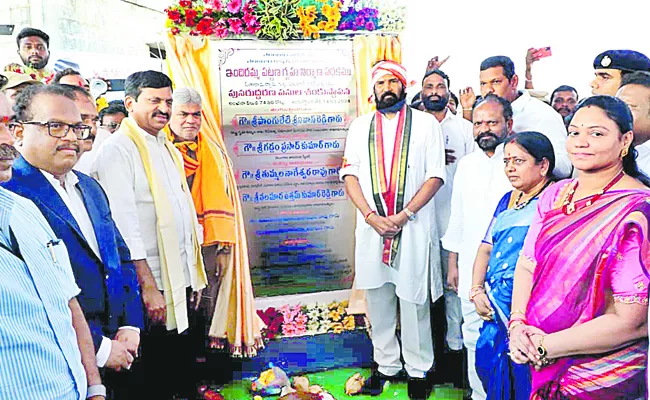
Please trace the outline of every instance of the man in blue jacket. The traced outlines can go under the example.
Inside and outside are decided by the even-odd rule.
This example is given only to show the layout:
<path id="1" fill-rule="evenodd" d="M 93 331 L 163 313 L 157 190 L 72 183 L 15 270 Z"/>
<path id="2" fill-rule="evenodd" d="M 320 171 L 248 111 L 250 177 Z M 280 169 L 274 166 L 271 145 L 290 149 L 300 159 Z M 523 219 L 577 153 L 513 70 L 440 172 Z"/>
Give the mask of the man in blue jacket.
<path id="1" fill-rule="evenodd" d="M 114 370 L 129 369 L 137 352 L 143 320 L 143 311 L 139 289 L 128 249 L 111 216 L 107 198 L 100 185 L 93 179 L 72 169 L 79 158 L 80 142 L 91 134 L 93 121 L 83 121 L 81 116 L 86 108 L 94 108 L 92 99 L 82 91 L 75 97 L 76 90 L 60 85 L 27 88 L 17 99 L 14 109 L 18 123 L 13 133 L 21 144 L 21 155 L 14 163 L 12 180 L 2 186 L 31 200 L 37 205 L 58 237 L 63 240 L 69 252 L 76 281 L 81 290 L 78 299 L 90 327 L 96 352 L 98 366 Z"/>

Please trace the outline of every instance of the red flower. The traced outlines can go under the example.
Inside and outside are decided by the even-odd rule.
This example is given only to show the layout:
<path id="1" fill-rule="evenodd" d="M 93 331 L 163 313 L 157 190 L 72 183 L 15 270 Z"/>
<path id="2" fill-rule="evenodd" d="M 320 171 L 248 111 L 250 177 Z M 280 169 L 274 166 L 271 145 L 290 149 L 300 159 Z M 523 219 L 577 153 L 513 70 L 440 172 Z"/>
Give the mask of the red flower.
<path id="1" fill-rule="evenodd" d="M 243 17 L 243 19 L 247 26 L 255 25 L 257 23 L 257 19 L 255 15 L 251 13 L 245 13 Z"/>
<path id="2" fill-rule="evenodd" d="M 226 21 L 222 18 L 223 19 L 219 20 L 214 29 L 214 33 L 216 37 L 221 39 L 227 37 L 228 35 L 228 27 Z"/>
<path id="3" fill-rule="evenodd" d="M 257 7 L 257 2 L 253 0 L 246 3 L 246 4 L 243 8 L 243 12 L 246 13 L 250 13 L 254 12 L 256 5 Z"/>
<path id="4" fill-rule="evenodd" d="M 192 30 L 188 33 L 192 36 L 199 36 L 199 32 L 196 31 L 196 30 Z"/>
<path id="5" fill-rule="evenodd" d="M 185 24 L 186 26 L 191 27 L 195 26 L 196 23 L 195 18 L 196 18 L 198 13 L 195 9 L 187 9 L 185 12 L 185 19 L 186 17 Z"/>
<path id="6" fill-rule="evenodd" d="M 206 5 L 212 7 L 215 11 L 219 12 L 223 10 L 223 5 L 221 1 L 222 0 L 207 0 L 205 1 Z"/>
<path id="7" fill-rule="evenodd" d="M 242 0 L 230 0 L 227 5 L 226 7 L 228 12 L 232 14 L 236 14 L 241 10 L 242 4 Z"/>
<path id="8" fill-rule="evenodd" d="M 168 9 L 164 10 L 166 11 L 168 18 L 169 19 L 175 22 L 177 22 L 181 20 L 181 16 L 180 12 L 176 9 Z"/>
<path id="9" fill-rule="evenodd" d="M 214 21 L 213 18 L 209 17 L 206 16 L 201 19 L 197 25 L 196 30 L 202 35 L 208 36 L 214 33 L 214 30 L 213 25 Z"/>
<path id="10" fill-rule="evenodd" d="M 180 33 L 180 29 L 177 27 L 173 27 L 171 30 L 171 34 L 174 35 L 178 35 Z"/>
<path id="11" fill-rule="evenodd" d="M 239 34 L 243 33 L 243 21 L 239 18 L 229 18 L 228 21 L 230 27 L 230 31 L 234 33 L 235 34 Z"/>
<path id="12" fill-rule="evenodd" d="M 191 7 L 192 5 L 192 0 L 180 0 L 179 3 L 180 6 L 186 8 Z"/>
<path id="13" fill-rule="evenodd" d="M 248 33 L 252 34 L 256 34 L 260 29 L 260 27 L 256 20 L 254 24 L 248 24 L 248 25 L 246 29 Z"/>

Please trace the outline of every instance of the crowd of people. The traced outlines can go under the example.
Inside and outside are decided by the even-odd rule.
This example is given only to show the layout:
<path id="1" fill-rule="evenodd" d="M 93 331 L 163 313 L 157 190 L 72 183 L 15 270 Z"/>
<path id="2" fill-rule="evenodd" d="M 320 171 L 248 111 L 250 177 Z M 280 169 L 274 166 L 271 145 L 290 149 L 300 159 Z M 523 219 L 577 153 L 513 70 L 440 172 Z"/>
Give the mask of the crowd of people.
<path id="1" fill-rule="evenodd" d="M 419 91 L 407 105 L 407 72 L 400 64 L 382 59 L 371 69 L 376 111 L 356 118 L 350 126 L 340 176 L 356 209 L 355 286 L 365 291 L 376 367 L 365 384 L 364 393 L 381 395 L 386 381 L 407 379 L 409 399 L 426 399 L 446 368 L 469 382 L 471 399 L 641 399 L 647 396 L 648 321 L 650 178 L 650 60 L 640 52 L 610 49 L 595 57 L 592 96 L 579 101 L 577 91 L 567 84 L 556 88 L 546 102 L 531 95 L 533 55 L 528 53 L 524 91 L 510 57 L 489 57 L 478 66 L 480 94 L 467 87 L 454 96 L 442 61 L 431 59 Z M 156 71 L 135 72 L 125 80 L 125 98 L 99 109 L 86 80 L 75 68 L 48 69 L 49 37 L 38 29 L 26 28 L 16 36 L 21 64 L 9 64 L 0 75 L 0 315 L 0 399 L 192 399 L 197 395 L 192 376 L 214 311 L 220 273 L 234 241 L 234 215 L 220 171 L 228 160 L 201 132 L 202 100 L 193 88 L 175 88 L 168 76 Z"/>
<path id="2" fill-rule="evenodd" d="M 111 102 L 99 111 L 96 100 L 88 91 L 88 81 L 76 70 L 64 67 L 55 73 L 48 71 L 49 37 L 38 29 L 26 28 L 17 35 L 18 52 L 24 65 L 10 64 L 0 74 L 0 211 L 0 289 L 2 326 L 0 330 L 0 399 L 195 399 L 197 359 L 204 359 L 208 330 L 215 306 L 220 274 L 234 237 L 234 215 L 224 187 L 206 189 L 207 171 L 218 173 L 225 160 L 220 152 L 210 151 L 209 139 L 200 139 L 202 101 L 197 91 L 188 87 L 172 90 L 172 81 L 160 71 L 139 71 L 126 78 L 124 101 Z"/>
<path id="3" fill-rule="evenodd" d="M 366 291 L 376 367 L 366 383 L 365 394 L 380 395 L 386 382 L 406 378 L 410 399 L 427 399 L 433 385 L 443 380 L 447 369 L 465 365 L 452 373 L 467 376 L 471 399 L 647 399 L 648 316 L 650 189 L 650 165 L 647 158 L 650 115 L 650 60 L 638 51 L 610 49 L 595 57 L 592 96 L 579 101 L 576 89 L 564 84 L 553 91 L 549 100 L 532 97 L 532 65 L 537 59 L 527 54 L 526 90 L 521 90 L 512 60 L 504 55 L 486 58 L 478 68 L 480 96 L 469 87 L 459 90 L 459 101 L 451 100 L 450 79 L 436 56 L 429 63 L 420 91 L 406 104 L 408 81 L 404 67 L 392 61 L 379 61 L 371 71 L 376 110 L 351 122 L 340 176 L 357 211 L 355 263 L 357 287 Z M 447 327 L 440 336 L 435 316 L 442 302 Z M 467 358 L 465 363 L 450 364 L 449 354 Z M 435 341 L 445 340 L 445 346 L 441 348 Z"/>

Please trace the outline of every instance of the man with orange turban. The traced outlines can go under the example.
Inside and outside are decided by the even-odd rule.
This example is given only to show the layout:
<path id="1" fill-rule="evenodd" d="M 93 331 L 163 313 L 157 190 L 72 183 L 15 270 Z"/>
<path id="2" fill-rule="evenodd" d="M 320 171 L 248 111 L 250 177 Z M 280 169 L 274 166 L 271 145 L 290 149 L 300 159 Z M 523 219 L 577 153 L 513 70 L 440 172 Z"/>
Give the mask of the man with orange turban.
<path id="1" fill-rule="evenodd" d="M 427 399 L 431 386 L 426 377 L 434 362 L 429 305 L 434 296 L 440 297 L 440 273 L 438 239 L 432 199 L 443 183 L 445 175 L 445 152 L 440 125 L 434 117 L 408 107 L 405 101 L 407 82 L 405 67 L 391 61 L 381 61 L 372 68 L 372 83 L 377 111 L 358 117 L 350 125 L 340 176 L 345 183 L 347 194 L 358 210 L 357 216 L 355 262 L 355 276 L 357 288 L 366 290 L 367 307 L 372 330 L 374 358 L 379 367 L 365 385 L 372 396 L 381 393 L 384 381 L 396 378 L 404 368 L 408 376 L 409 399 Z M 399 302 L 403 365 L 400 359 L 400 347 L 396 333 Z"/>

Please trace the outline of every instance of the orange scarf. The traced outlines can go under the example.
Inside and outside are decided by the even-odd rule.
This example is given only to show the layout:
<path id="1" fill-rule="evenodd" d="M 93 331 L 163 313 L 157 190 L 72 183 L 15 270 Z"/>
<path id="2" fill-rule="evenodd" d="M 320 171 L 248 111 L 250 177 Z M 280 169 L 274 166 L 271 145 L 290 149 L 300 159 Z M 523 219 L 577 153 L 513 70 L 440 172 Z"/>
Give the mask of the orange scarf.
<path id="1" fill-rule="evenodd" d="M 194 176 L 191 192 L 199 223 L 203 226 L 204 241 L 203 246 L 208 246 L 216 244 L 234 244 L 236 240 L 234 206 L 227 189 L 226 170 L 227 156 L 222 154 L 218 146 L 199 132 L 197 141 L 184 141 L 180 143 L 167 127 L 166 134 L 183 156 L 186 177 Z M 196 160 L 189 155 L 188 150 L 196 153 Z"/>

